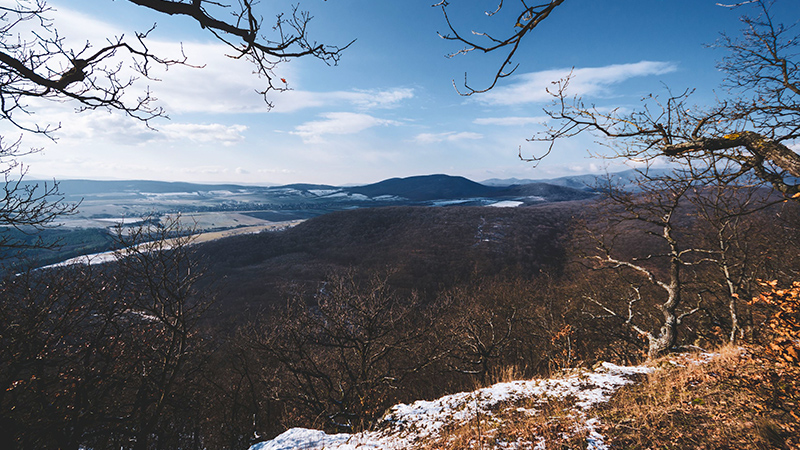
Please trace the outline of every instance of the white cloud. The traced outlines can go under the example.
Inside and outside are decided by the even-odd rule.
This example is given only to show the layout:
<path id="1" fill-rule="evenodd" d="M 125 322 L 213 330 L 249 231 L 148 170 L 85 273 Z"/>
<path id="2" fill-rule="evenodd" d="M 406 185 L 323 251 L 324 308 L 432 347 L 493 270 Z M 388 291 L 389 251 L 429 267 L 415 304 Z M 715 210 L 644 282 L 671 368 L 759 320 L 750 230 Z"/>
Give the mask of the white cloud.
<path id="1" fill-rule="evenodd" d="M 107 22 L 82 13 L 65 6 L 67 2 L 63 1 L 49 2 L 54 8 L 55 12 L 46 15 L 54 19 L 54 24 L 58 30 L 60 35 L 72 43 L 80 45 L 88 41 L 100 44 L 106 42 L 107 39 L 113 36 L 120 36 L 125 32 Z M 32 26 L 38 25 L 34 20 Z"/>
<path id="2" fill-rule="evenodd" d="M 649 61 L 641 61 L 637 63 L 612 65 L 601 67 L 550 70 L 523 74 L 513 77 L 514 82 L 510 85 L 497 88 L 476 98 L 479 102 L 492 105 L 515 105 L 550 101 L 553 97 L 547 91 L 548 87 L 552 90 L 554 81 L 563 79 L 572 73 L 568 92 L 570 96 L 601 95 L 606 94 L 611 86 L 635 77 L 659 75 L 676 71 L 678 67 L 672 62 Z"/>
<path id="3" fill-rule="evenodd" d="M 337 92 L 329 94 L 332 97 L 338 97 L 348 101 L 363 109 L 386 108 L 396 107 L 401 101 L 412 98 L 415 95 L 413 89 L 407 88 L 396 88 L 388 90 L 358 90 L 351 92 Z"/>
<path id="4" fill-rule="evenodd" d="M 475 140 L 482 139 L 483 135 L 472 132 L 444 132 L 442 133 L 422 133 L 417 135 L 414 139 L 416 142 L 426 144 L 442 142 L 452 142 L 464 140 Z"/>
<path id="5" fill-rule="evenodd" d="M 476 119 L 472 122 L 478 125 L 487 125 L 510 126 L 521 126 L 545 123 L 550 119 L 548 116 L 518 117 L 511 116 L 513 117 L 503 117 L 481 118 Z"/>
<path id="6" fill-rule="evenodd" d="M 217 124 L 219 123 L 209 124 L 174 123 L 176 124 L 168 124 L 158 129 L 162 132 L 167 139 L 175 141 L 190 141 L 205 144 L 220 144 L 224 146 L 230 146 L 242 141 L 245 139 L 243 133 L 247 130 L 246 126 L 237 124 L 231 125 Z"/>
<path id="7" fill-rule="evenodd" d="M 99 141 L 114 142 L 115 144 L 136 145 L 150 142 L 159 137 L 156 131 L 147 127 L 144 123 L 118 113 L 111 113 L 104 111 L 94 111 L 77 114 L 70 111 L 60 111 L 47 108 L 44 114 L 37 114 L 41 118 L 45 118 L 47 123 L 59 123 L 63 125 L 56 135 L 59 141 L 64 143 L 75 142 Z"/>
<path id="8" fill-rule="evenodd" d="M 414 89 L 406 88 L 391 88 L 384 90 L 364 90 L 319 92 L 296 90 L 270 93 L 270 98 L 275 106 L 273 111 L 278 113 L 293 112 L 304 109 L 328 106 L 339 106 L 344 102 L 349 103 L 362 110 L 382 108 L 391 108 L 399 106 L 402 101 L 414 97 Z"/>
<path id="9" fill-rule="evenodd" d="M 59 143 L 77 143 L 91 141 L 112 142 L 116 145 L 140 145 L 155 142 L 188 142 L 229 146 L 245 140 L 244 133 L 247 129 L 245 125 L 235 124 L 229 125 L 217 123 L 198 124 L 177 122 L 160 124 L 156 130 L 147 127 L 144 123 L 118 113 L 111 113 L 104 111 L 89 111 L 81 114 L 50 108 L 42 108 L 42 114 L 37 114 L 36 118 L 44 122 L 54 124 L 61 123 L 62 127 L 56 134 Z"/>
<path id="10" fill-rule="evenodd" d="M 398 125 L 396 121 L 381 119 L 365 114 L 352 113 L 348 112 L 333 112 L 320 115 L 325 119 L 323 120 L 307 122 L 298 126 L 290 133 L 301 137 L 304 143 L 324 143 L 323 135 L 338 135 L 355 134 L 369 128 L 377 126 Z"/>

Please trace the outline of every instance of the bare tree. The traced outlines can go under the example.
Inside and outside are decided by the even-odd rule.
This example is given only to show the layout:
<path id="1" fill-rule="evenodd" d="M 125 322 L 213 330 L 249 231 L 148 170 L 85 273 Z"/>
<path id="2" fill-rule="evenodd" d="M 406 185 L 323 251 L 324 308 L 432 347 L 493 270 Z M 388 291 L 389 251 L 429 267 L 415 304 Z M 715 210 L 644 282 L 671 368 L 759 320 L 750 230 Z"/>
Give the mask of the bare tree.
<path id="1" fill-rule="evenodd" d="M 212 301 L 197 291 L 195 284 L 203 272 L 199 261 L 193 254 L 193 229 L 187 229 L 181 223 L 180 216 L 169 216 L 153 225 L 151 220 L 144 220 L 142 225 L 129 230 L 118 226 L 117 235 L 121 247 L 116 254 L 117 285 L 134 319 L 126 330 L 131 348 L 133 370 L 142 374 L 130 380 L 132 389 L 130 411 L 134 441 L 133 449 L 146 450 L 164 420 L 165 412 L 187 372 L 187 366 L 198 363 L 192 356 L 198 352 L 201 341 L 197 333 L 198 322 Z"/>
<path id="2" fill-rule="evenodd" d="M 452 348 L 449 352 L 450 369 L 458 373 L 477 376 L 481 384 L 485 385 L 489 376 L 496 367 L 497 363 L 502 361 L 518 338 L 519 330 L 522 326 L 517 302 L 522 305 L 527 299 L 518 299 L 525 293 L 519 291 L 508 293 L 509 288 L 498 282 L 485 282 L 474 286 L 454 289 L 443 294 L 437 302 L 448 305 L 454 317 L 448 320 L 446 334 Z"/>
<path id="3" fill-rule="evenodd" d="M 641 109 L 630 113 L 617 109 L 609 112 L 569 96 L 569 78 L 555 81 L 555 106 L 547 111 L 555 124 L 549 130 L 535 135 L 531 140 L 550 143 L 545 153 L 522 159 L 536 162 L 549 155 L 557 141 L 587 132 L 609 139 L 617 157 L 624 159 L 649 160 L 659 157 L 694 159 L 709 164 L 722 163 L 729 171 L 715 174 L 718 182 L 729 183 L 749 173 L 753 173 L 787 196 L 800 198 L 800 187 L 796 180 L 800 175 L 800 156 L 790 147 L 800 136 L 800 66 L 797 60 L 800 39 L 793 26 L 785 26 L 777 22 L 771 12 L 773 0 L 756 0 L 718 6 L 732 8 L 756 8 L 755 16 L 744 15 L 741 19 L 744 27 L 740 38 L 723 35 L 716 45 L 730 52 L 718 65 L 727 76 L 723 86 L 730 95 L 715 105 L 705 108 L 694 106 L 688 102 L 692 89 L 673 95 L 670 91 L 664 99 L 652 95 L 645 98 Z M 483 31 L 459 32 L 448 16 L 446 0 L 435 5 L 442 8 L 449 30 L 442 38 L 462 43 L 466 46 L 450 56 L 478 51 L 485 53 L 499 52 L 505 55 L 493 79 L 486 88 L 472 88 L 465 78 L 465 95 L 485 92 L 495 87 L 500 80 L 512 74 L 517 66 L 511 61 L 523 41 L 529 39 L 533 30 L 563 4 L 564 0 L 552 0 L 533 6 L 524 1 L 512 6 L 501 0 L 496 9 L 485 14 L 508 22 L 513 31 L 499 37 Z M 510 8 L 508 16 L 499 13 Z"/>
<path id="4" fill-rule="evenodd" d="M 181 231 L 176 218 L 159 227 L 137 227 L 123 237 L 124 248 L 119 252 L 117 262 L 100 265 L 81 264 L 29 271 L 0 280 L 0 408 L 0 442 L 7 448 L 135 448 L 187 448 L 213 433 L 202 429 L 194 409 L 208 393 L 200 391 L 199 382 L 207 352 L 198 325 L 209 304 L 209 298 L 196 291 L 193 284 L 202 273 L 190 247 L 191 237 Z"/>
<path id="5" fill-rule="evenodd" d="M 104 413 L 109 394 L 119 387 L 118 378 L 113 375 L 115 365 L 114 357 L 121 349 L 113 323 L 123 309 L 109 294 L 107 283 L 88 266 L 31 271 L 9 276 L 0 281 L 0 352 L 0 444 L 5 448 L 49 448 L 78 449 L 89 430 L 96 431 L 97 423 L 107 418 Z"/>
<path id="6" fill-rule="evenodd" d="M 698 231 L 696 244 L 708 250 L 704 258 L 714 270 L 716 275 L 708 279 L 706 286 L 727 305 L 730 327 L 729 341 L 733 342 L 744 337 L 745 325 L 739 310 L 742 301 L 754 297 L 757 291 L 756 281 L 761 277 L 771 278 L 775 275 L 765 273 L 765 263 L 774 254 L 769 241 L 772 236 L 763 229 L 776 215 L 772 208 L 777 200 L 759 184 L 751 185 L 738 183 L 734 185 L 721 186 L 695 187 L 688 199 L 698 220 L 695 227 Z"/>
<path id="7" fill-rule="evenodd" d="M 464 44 L 464 48 L 450 54 L 449 58 L 475 51 L 486 53 L 495 52 L 505 52 L 504 59 L 488 86 L 484 88 L 472 88 L 465 73 L 464 85 L 465 91 L 461 92 L 453 80 L 453 85 L 460 94 L 467 96 L 488 91 L 495 87 L 500 80 L 513 74 L 518 65 L 512 60 L 524 38 L 552 13 L 552 12 L 566 0 L 551 0 L 542 4 L 531 6 L 523 0 L 509 17 L 501 13 L 508 9 L 504 4 L 504 0 L 500 0 L 495 9 L 484 13 L 487 17 L 495 17 L 505 22 L 510 31 L 499 37 L 487 32 L 472 30 L 469 37 L 466 33 L 459 32 L 451 21 L 447 11 L 450 5 L 447 0 L 443 0 L 433 6 L 441 7 L 449 32 L 439 35 L 444 39 L 458 42 Z"/>
<path id="8" fill-rule="evenodd" d="M 0 194 L 0 249 L 21 249 L 35 247 L 45 247 L 55 245 L 44 241 L 39 237 L 31 243 L 19 238 L 19 233 L 34 234 L 43 229 L 52 226 L 57 217 L 73 213 L 78 205 L 65 202 L 59 191 L 58 183 L 30 184 L 22 182 L 27 169 L 18 159 L 33 151 L 25 151 L 20 148 L 20 139 L 8 144 L 0 135 L 0 175 L 3 179 Z"/>
<path id="9" fill-rule="evenodd" d="M 153 80 L 151 73 L 153 66 L 189 65 L 186 57 L 171 58 L 156 54 L 147 45 L 147 38 L 155 27 L 127 36 L 109 36 L 103 44 L 88 42 L 78 47 L 69 47 L 52 20 L 58 13 L 46 4 L 46 0 L 20 0 L 15 7 L 0 7 L 0 119 L 8 120 L 19 128 L 49 135 L 56 127 L 45 124 L 26 125 L 15 118 L 15 113 L 29 113 L 26 101 L 34 98 L 60 101 L 67 100 L 77 103 L 79 110 L 104 108 L 123 112 L 132 117 L 146 122 L 164 115 L 164 111 L 153 103 L 153 98 L 148 89 L 136 97 L 127 93 L 138 77 Z M 280 62 L 307 56 L 318 58 L 328 63 L 336 64 L 344 47 L 329 46 L 309 40 L 307 28 L 313 16 L 294 7 L 288 14 L 279 13 L 271 25 L 266 28 L 253 0 L 239 0 L 234 6 L 207 0 L 129 0 L 135 4 L 169 16 L 183 16 L 192 19 L 202 28 L 229 47 L 233 58 L 250 60 L 254 65 L 256 74 L 264 78 L 266 85 L 261 91 L 262 96 L 273 90 L 286 90 L 287 86 L 274 72 Z M 135 75 L 125 75 L 124 66 L 133 67 Z M 27 27 L 35 29 L 32 35 L 19 33 Z M 127 64 L 122 65 L 119 60 L 127 60 Z"/>
<path id="10" fill-rule="evenodd" d="M 718 45 L 728 50 L 731 54 L 720 63 L 720 68 L 727 76 L 725 85 L 731 95 L 729 99 L 707 108 L 696 107 L 688 102 L 693 90 L 687 90 L 677 94 L 669 93 L 664 99 L 654 95 L 647 96 L 639 110 L 624 112 L 618 109 L 605 111 L 569 95 L 569 77 L 555 82 L 551 93 L 555 99 L 555 106 L 547 111 L 554 123 L 551 128 L 534 136 L 531 140 L 550 143 L 547 151 L 528 160 L 539 161 L 551 151 L 557 141 L 587 132 L 593 133 L 605 139 L 614 152 L 611 156 L 628 160 L 651 161 L 662 156 L 679 163 L 694 161 L 696 166 L 704 165 L 716 169 L 706 172 L 706 179 L 717 183 L 730 184 L 751 174 L 768 183 L 788 197 L 800 198 L 800 187 L 796 180 L 800 175 L 800 155 L 789 147 L 800 135 L 800 82 L 796 52 L 800 41 L 791 32 L 791 28 L 775 24 L 770 13 L 771 1 L 759 0 L 752 3 L 758 6 L 758 17 L 742 16 L 745 27 L 739 40 L 724 36 Z"/>
<path id="11" fill-rule="evenodd" d="M 369 428 L 391 404 L 397 401 L 408 380 L 436 359 L 439 350 L 430 344 L 432 315 L 427 314 L 417 295 L 401 296 L 388 285 L 386 277 L 375 274 L 365 281 L 358 281 L 352 272 L 343 276 L 332 276 L 319 289 L 310 301 L 301 293 L 291 296 L 284 311 L 276 311 L 273 319 L 254 341 L 258 352 L 271 356 L 289 375 L 280 397 L 296 406 L 308 416 L 315 417 L 328 429 L 352 431 Z"/>
<path id="12" fill-rule="evenodd" d="M 629 288 L 625 313 L 615 310 L 593 294 L 586 295 L 586 299 L 600 307 L 604 312 L 621 319 L 648 342 L 648 359 L 653 359 L 676 347 L 678 340 L 678 329 L 686 318 L 699 311 L 699 304 L 693 308 L 685 308 L 687 277 L 684 272 L 688 267 L 701 263 L 708 251 L 685 244 L 687 239 L 679 233 L 681 214 L 679 210 L 687 203 L 686 198 L 694 183 L 681 178 L 660 177 L 656 178 L 643 175 L 637 187 L 638 192 L 608 189 L 605 214 L 609 216 L 609 227 L 590 234 L 596 253 L 586 256 L 595 270 L 617 270 Z M 654 253 L 644 253 L 628 249 L 621 251 L 616 247 L 617 239 L 626 241 L 621 232 L 627 224 L 632 225 L 634 233 L 642 233 L 657 242 Z M 661 316 L 654 330 L 635 322 L 642 304 L 653 304 Z"/>

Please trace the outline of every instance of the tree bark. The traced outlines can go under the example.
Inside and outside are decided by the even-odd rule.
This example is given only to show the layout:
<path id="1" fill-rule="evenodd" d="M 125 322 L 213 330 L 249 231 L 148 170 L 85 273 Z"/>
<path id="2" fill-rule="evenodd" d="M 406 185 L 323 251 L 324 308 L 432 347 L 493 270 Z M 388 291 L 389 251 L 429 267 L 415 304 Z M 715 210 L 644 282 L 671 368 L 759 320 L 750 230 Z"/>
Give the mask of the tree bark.
<path id="1" fill-rule="evenodd" d="M 701 150 L 724 150 L 742 146 L 762 160 L 768 160 L 795 177 L 800 177 L 800 155 L 781 143 L 768 138 L 758 133 L 749 131 L 730 134 L 716 138 L 702 138 L 673 145 L 668 145 L 663 148 L 663 153 L 668 156 L 678 156 L 689 152 Z"/>

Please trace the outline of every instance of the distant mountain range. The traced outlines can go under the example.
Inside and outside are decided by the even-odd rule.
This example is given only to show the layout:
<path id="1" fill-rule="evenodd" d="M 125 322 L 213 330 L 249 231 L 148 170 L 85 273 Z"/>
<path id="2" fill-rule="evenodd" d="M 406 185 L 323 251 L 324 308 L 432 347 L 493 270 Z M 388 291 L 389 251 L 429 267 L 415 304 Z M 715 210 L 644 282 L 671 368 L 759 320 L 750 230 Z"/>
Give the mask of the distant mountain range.
<path id="1" fill-rule="evenodd" d="M 373 197 L 383 195 L 404 195 L 410 200 L 419 200 L 450 199 L 458 197 L 502 195 L 503 191 L 494 188 L 528 185 L 540 185 L 544 184 L 582 190 L 592 190 L 593 185 L 609 176 L 623 183 L 630 183 L 639 173 L 633 169 L 608 175 L 602 174 L 588 174 L 548 179 L 523 179 L 513 178 L 501 179 L 495 178 L 477 182 L 462 177 L 439 174 L 387 179 L 373 184 L 338 186 L 322 184 L 299 183 L 275 186 L 258 186 L 230 184 L 215 184 L 142 180 L 58 180 L 61 190 L 69 197 L 127 192 L 132 193 L 149 193 L 156 194 L 225 191 L 273 191 L 291 189 L 299 191 L 310 191 L 331 190 L 351 192 Z M 52 184 L 54 180 L 26 180 L 27 183 Z M 661 168 L 658 173 L 667 172 Z"/>
<path id="2" fill-rule="evenodd" d="M 586 174 L 548 179 L 519 179 L 515 178 L 501 179 L 494 178 L 482 181 L 481 183 L 488 186 L 506 186 L 523 185 L 535 183 L 544 183 L 557 186 L 567 187 L 575 189 L 593 191 L 595 185 L 600 181 L 606 181 L 610 176 L 612 181 L 622 186 L 630 185 L 635 179 L 641 175 L 640 171 L 633 169 L 607 174 Z M 671 171 L 670 169 L 649 169 L 648 173 L 653 176 L 665 175 Z"/>
<path id="3" fill-rule="evenodd" d="M 65 201 L 78 204 L 78 213 L 59 217 L 58 222 L 62 227 L 48 231 L 48 239 L 72 243 L 59 253 L 36 256 L 45 264 L 58 262 L 88 253 L 107 251 L 108 240 L 103 231 L 121 223 L 125 226 L 137 226 L 143 217 L 157 221 L 166 214 L 180 213 L 185 227 L 204 233 L 227 232 L 234 229 L 244 233 L 292 226 L 303 220 L 338 212 L 378 207 L 443 206 L 510 207 L 529 206 L 591 198 L 595 194 L 586 190 L 544 183 L 532 183 L 507 186 L 489 186 L 456 176 L 440 175 L 428 175 L 403 178 L 394 178 L 362 186 L 337 186 L 310 184 L 293 184 L 281 186 L 250 186 L 230 184 L 218 185 L 138 180 L 115 181 L 65 180 L 58 183 Z M 39 181 L 49 185 L 53 181 Z"/>
<path id="4" fill-rule="evenodd" d="M 499 201 L 513 200 L 523 204 L 582 199 L 593 195 L 586 190 L 540 182 L 508 185 L 490 185 L 478 183 L 462 177 L 437 174 L 389 179 L 373 184 L 346 187 L 312 184 L 293 184 L 281 186 L 251 186 L 228 184 L 219 185 L 137 180 L 119 181 L 69 180 L 59 181 L 60 190 L 67 201 L 81 202 L 84 214 L 99 214 L 111 216 L 143 212 L 147 208 L 160 212 L 177 211 L 285 210 L 296 209 L 336 210 L 367 206 L 381 206 L 463 204 L 485 205 Z"/>
<path id="5" fill-rule="evenodd" d="M 180 213 L 200 231 L 218 231 L 249 226 L 260 226 L 306 219 L 337 211 L 371 207 L 402 206 L 494 206 L 511 207 L 537 205 L 542 203 L 581 200 L 592 197 L 596 194 L 575 179 L 550 182 L 525 182 L 502 183 L 497 179 L 494 185 L 474 182 L 463 177 L 437 174 L 388 179 L 377 183 L 360 186 L 338 186 L 314 184 L 292 184 L 281 186 L 253 186 L 230 184 L 203 184 L 138 180 L 110 181 L 82 180 L 59 180 L 59 187 L 65 201 L 79 204 L 79 213 L 58 219 L 68 229 L 107 228 L 123 220 L 129 224 L 144 216 Z M 52 180 L 37 183 L 52 185 Z M 26 180 L 30 185 L 38 182 Z"/>
<path id="6" fill-rule="evenodd" d="M 287 196 L 292 193 L 305 197 L 363 197 L 386 200 L 391 197 L 412 202 L 477 198 L 494 198 L 521 195 L 538 195 L 546 197 L 555 196 L 561 199 L 569 199 L 573 196 L 584 198 L 586 196 L 571 191 L 592 191 L 599 180 L 604 180 L 609 176 L 623 185 L 631 183 L 638 174 L 634 169 L 607 175 L 589 174 L 548 179 L 491 179 L 478 183 L 463 177 L 439 174 L 387 179 L 376 183 L 356 186 L 338 186 L 319 184 L 291 184 L 279 186 L 257 186 L 230 184 L 206 184 L 141 180 L 100 181 L 96 180 L 64 180 L 58 182 L 66 199 L 72 201 L 97 197 L 135 196 L 152 198 L 161 194 L 186 194 L 203 195 L 226 192 L 236 194 L 262 195 L 267 198 L 277 195 Z M 29 183 L 52 184 L 52 180 L 25 181 Z M 564 190 L 556 188 L 569 188 Z"/>

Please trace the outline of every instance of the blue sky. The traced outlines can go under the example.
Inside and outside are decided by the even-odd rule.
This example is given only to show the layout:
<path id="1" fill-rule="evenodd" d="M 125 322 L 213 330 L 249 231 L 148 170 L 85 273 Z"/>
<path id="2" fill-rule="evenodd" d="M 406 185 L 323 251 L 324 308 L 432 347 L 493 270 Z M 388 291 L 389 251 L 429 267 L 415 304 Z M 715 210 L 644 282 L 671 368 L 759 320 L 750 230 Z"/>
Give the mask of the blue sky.
<path id="1" fill-rule="evenodd" d="M 535 133 L 549 100 L 544 88 L 574 67 L 574 93 L 601 107 L 635 108 L 642 95 L 664 92 L 665 85 L 676 91 L 697 87 L 694 101 L 702 105 L 725 93 L 718 88 L 721 77 L 714 64 L 725 53 L 706 45 L 713 44 L 723 30 L 735 36 L 743 8 L 732 11 L 709 0 L 568 0 L 529 37 L 515 59 L 521 66 L 490 93 L 460 97 L 451 84 L 463 81 L 465 71 L 476 86 L 488 84 L 501 56 L 473 54 L 446 59 L 461 46 L 437 37 L 446 27 L 441 11 L 428 0 L 304 0 L 299 5 L 314 15 L 308 31 L 316 41 L 342 45 L 356 38 L 336 68 L 311 59 L 290 61 L 276 69 L 293 91 L 269 96 L 276 106 L 269 112 L 255 91 L 262 85 L 246 63 L 227 59 L 223 48 L 190 21 L 161 16 L 121 0 L 52 0 L 53 17 L 61 35 L 76 43 L 158 26 L 150 38 L 152 48 L 175 56 L 182 46 L 190 62 L 205 68 L 174 67 L 159 76 L 161 82 L 139 82 L 137 89 L 149 87 L 166 109 L 171 119 L 153 122 L 156 132 L 122 115 L 102 111 L 74 114 L 72 104 L 35 104 L 36 121 L 61 122 L 57 143 L 26 135 L 24 144 L 45 149 L 25 159 L 32 177 L 130 179 L 257 184 L 305 182 L 333 184 L 368 183 L 392 177 L 437 173 L 465 176 L 477 181 L 493 178 L 543 178 L 602 171 L 606 162 L 588 156 L 601 148 L 588 136 L 559 143 L 553 154 L 535 168 L 517 158 L 519 148 L 527 155 L 542 151 L 542 147 L 525 141 Z M 488 19 L 482 12 L 496 7 L 496 1 L 451 1 L 451 20 L 461 30 L 500 30 L 500 18 Z M 290 2 L 263 1 L 260 9 L 266 18 L 289 8 Z M 791 13 L 793 0 L 775 5 Z M 518 3 L 507 1 L 506 8 L 513 9 Z"/>

